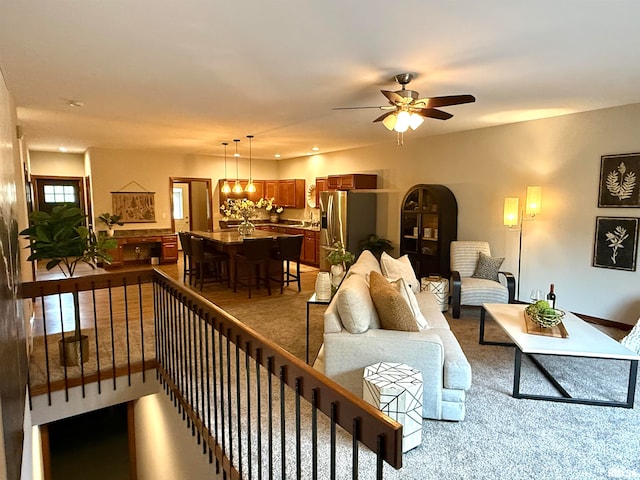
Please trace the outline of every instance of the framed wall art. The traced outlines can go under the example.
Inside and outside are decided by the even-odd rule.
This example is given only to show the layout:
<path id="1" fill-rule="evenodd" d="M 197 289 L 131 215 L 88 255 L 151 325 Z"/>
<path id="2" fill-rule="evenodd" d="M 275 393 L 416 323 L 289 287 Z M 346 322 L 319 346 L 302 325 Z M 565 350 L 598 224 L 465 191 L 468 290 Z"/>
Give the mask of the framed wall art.
<path id="1" fill-rule="evenodd" d="M 601 157 L 600 183 L 599 188 L 598 207 L 640 207 L 640 153 L 631 153 L 633 154 L 606 155 Z"/>
<path id="2" fill-rule="evenodd" d="M 626 217 L 596 217 L 596 222 L 593 259 L 592 266 L 597 267 L 630 271 L 636 271 L 636 266 L 638 243 L 638 235 L 640 218 Z"/>

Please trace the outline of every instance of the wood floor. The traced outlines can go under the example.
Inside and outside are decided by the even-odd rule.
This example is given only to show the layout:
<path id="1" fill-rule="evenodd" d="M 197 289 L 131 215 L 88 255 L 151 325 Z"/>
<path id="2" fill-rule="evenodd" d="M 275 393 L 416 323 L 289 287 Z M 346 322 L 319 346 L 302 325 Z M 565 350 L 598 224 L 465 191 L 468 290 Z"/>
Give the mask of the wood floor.
<path id="1" fill-rule="evenodd" d="M 104 326 L 112 317 L 114 322 L 124 322 L 126 308 L 123 289 L 113 289 L 110 303 L 108 290 L 97 291 L 95 295 L 95 311 L 91 292 L 80 292 L 81 328 L 94 328 L 94 317 L 97 317 L 99 327 Z M 72 331 L 74 326 L 73 299 L 71 294 L 48 296 L 44 301 L 38 299 L 34 305 L 35 319 L 42 319 L 44 314 L 47 335 L 59 333 L 64 327 L 64 331 Z M 267 296 L 267 290 L 263 287 L 258 290 L 252 288 L 252 299 L 247 299 L 247 289 L 239 288 L 235 294 L 232 288 L 228 288 L 226 282 L 218 282 L 206 281 L 202 290 L 189 285 L 189 287 L 222 308 L 240 303 L 247 302 Z M 303 291 L 313 291 L 318 269 L 301 264 L 301 284 Z M 183 278 L 183 263 L 181 257 L 177 264 L 160 265 L 155 267 L 184 285 Z M 131 317 L 139 317 L 138 286 L 132 286 L 127 289 L 127 303 Z M 152 317 L 152 296 L 151 284 L 142 285 L 143 309 L 143 318 Z M 37 280 L 48 280 L 65 278 L 57 269 L 48 271 L 42 266 L 37 269 Z M 75 277 L 105 273 L 103 268 L 92 269 L 84 263 L 78 266 Z M 42 321 L 37 320 L 32 326 L 33 336 L 42 336 L 45 330 Z M 272 295 L 280 295 L 279 283 L 271 282 Z M 285 288 L 285 294 L 297 290 L 297 285 L 293 284 Z M 134 270 L 141 267 L 111 269 L 106 272 Z"/>

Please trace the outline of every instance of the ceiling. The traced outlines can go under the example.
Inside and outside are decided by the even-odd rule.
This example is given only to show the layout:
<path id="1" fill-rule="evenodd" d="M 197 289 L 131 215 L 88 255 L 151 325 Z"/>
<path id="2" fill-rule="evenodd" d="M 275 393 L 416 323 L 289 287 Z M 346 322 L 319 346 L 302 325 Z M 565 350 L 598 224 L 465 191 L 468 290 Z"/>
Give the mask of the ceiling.
<path id="1" fill-rule="evenodd" d="M 320 153 L 396 141 L 395 134 L 371 121 L 382 113 L 374 109 L 335 111 L 332 107 L 385 105 L 380 89 L 398 90 L 392 76 L 407 71 L 417 76 L 410 85 L 421 97 L 473 93 L 477 103 L 442 108 L 455 116 L 447 121 L 429 119 L 416 131 L 405 134 L 405 145 L 415 138 L 640 102 L 640 4 L 637 0 L 467 1 L 401 0 L 394 2 L 374 0 L 227 0 L 2 0 L 0 7 L 0 67 L 16 103 L 18 116 L 30 149 L 50 151 L 62 146 L 79 153 L 90 147 L 152 149 L 188 154 L 223 154 L 221 142 L 240 137 L 240 154 L 247 155 L 247 134 L 253 134 L 253 158 L 273 159 L 277 152 L 284 158 L 299 157 L 317 147 Z M 82 107 L 69 107 L 70 100 L 83 103 Z"/>

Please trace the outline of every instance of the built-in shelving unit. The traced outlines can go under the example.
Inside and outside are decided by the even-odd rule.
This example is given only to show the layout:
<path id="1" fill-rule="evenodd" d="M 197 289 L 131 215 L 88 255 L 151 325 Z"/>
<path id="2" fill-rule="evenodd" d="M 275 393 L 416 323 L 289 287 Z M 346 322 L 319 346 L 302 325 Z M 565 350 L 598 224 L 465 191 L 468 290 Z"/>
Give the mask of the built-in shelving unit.
<path id="1" fill-rule="evenodd" d="M 457 203 L 454 195 L 447 187 L 440 185 L 421 184 L 414 186 L 406 193 L 401 206 L 401 228 L 400 251 L 401 255 L 407 254 L 411 260 L 418 277 L 433 275 L 450 276 L 450 242 L 457 239 Z"/>

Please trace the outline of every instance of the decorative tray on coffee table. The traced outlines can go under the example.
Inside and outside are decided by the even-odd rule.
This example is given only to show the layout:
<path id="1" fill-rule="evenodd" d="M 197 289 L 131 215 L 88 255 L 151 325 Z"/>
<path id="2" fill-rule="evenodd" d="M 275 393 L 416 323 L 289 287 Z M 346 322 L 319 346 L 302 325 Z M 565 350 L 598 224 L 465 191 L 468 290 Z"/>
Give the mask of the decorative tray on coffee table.
<path id="1" fill-rule="evenodd" d="M 531 334 L 549 336 L 561 338 L 568 338 L 569 335 L 567 331 L 562 322 L 561 322 L 554 326 L 550 327 L 543 327 L 533 321 L 531 317 L 528 312 L 524 311 L 525 324 L 527 333 Z"/>

